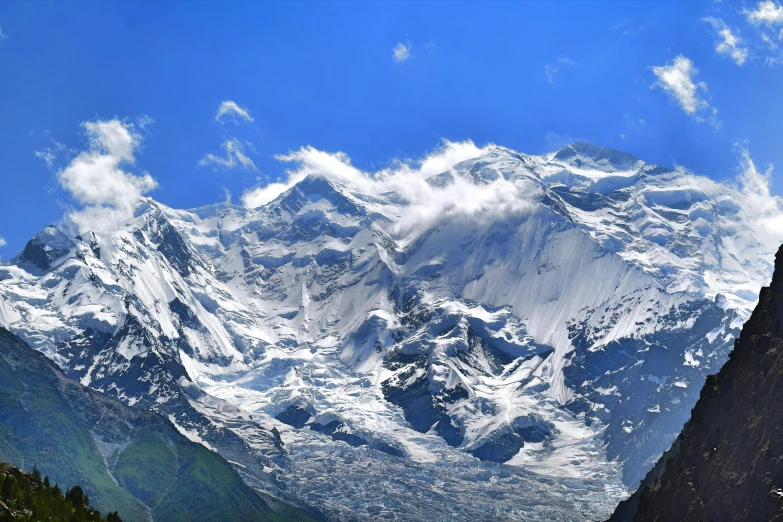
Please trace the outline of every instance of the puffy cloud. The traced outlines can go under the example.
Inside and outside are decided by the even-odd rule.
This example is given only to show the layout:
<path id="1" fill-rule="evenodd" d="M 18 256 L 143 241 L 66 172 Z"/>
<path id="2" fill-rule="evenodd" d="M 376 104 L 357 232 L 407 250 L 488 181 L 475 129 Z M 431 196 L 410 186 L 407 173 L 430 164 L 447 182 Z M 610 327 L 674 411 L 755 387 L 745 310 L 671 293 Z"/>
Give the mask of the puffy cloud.
<path id="1" fill-rule="evenodd" d="M 694 83 L 694 77 L 699 73 L 689 59 L 679 54 L 673 62 L 664 66 L 655 66 L 651 68 L 659 81 L 652 87 L 659 86 L 678 102 L 685 112 L 698 121 L 704 121 L 703 115 L 708 114 L 712 123 L 717 125 L 717 110 L 709 105 L 699 94 L 708 89 L 705 82 Z"/>
<path id="2" fill-rule="evenodd" d="M 743 65 L 748 57 L 749 52 L 747 47 L 743 45 L 742 39 L 737 35 L 735 35 L 722 19 L 710 17 L 703 19 L 712 25 L 719 38 L 716 44 L 715 49 L 718 54 L 724 54 L 729 56 L 734 60 L 737 65 Z"/>
<path id="3" fill-rule="evenodd" d="M 87 148 L 72 159 L 66 167 L 57 173 L 57 178 L 61 186 L 68 191 L 82 208 L 69 213 L 68 217 L 82 231 L 91 230 L 101 232 L 115 229 L 118 224 L 132 217 L 135 208 L 147 192 L 157 187 L 156 181 L 147 173 L 136 175 L 123 169 L 134 165 L 135 161 L 134 153 L 140 144 L 141 137 L 135 130 L 134 125 L 117 119 L 92 121 L 81 123 L 87 137 Z"/>
<path id="4" fill-rule="evenodd" d="M 559 57 L 555 65 L 546 65 L 544 69 L 545 69 L 545 74 L 549 83 L 553 85 L 556 75 L 563 66 L 571 67 L 577 64 L 576 62 L 569 58 L 565 57 Z"/>
<path id="5" fill-rule="evenodd" d="M 755 25 L 765 24 L 763 25 L 783 24 L 783 6 L 779 5 L 775 2 L 771 0 L 766 0 L 758 3 L 754 10 L 743 10 L 749 22 Z"/>
<path id="6" fill-rule="evenodd" d="M 239 106 L 237 103 L 231 100 L 225 100 L 220 105 L 214 120 L 222 125 L 227 118 L 236 124 L 240 120 L 242 120 L 249 123 L 254 121 L 248 110 Z"/>
<path id="7" fill-rule="evenodd" d="M 402 43 L 398 43 L 393 49 L 392 55 L 393 59 L 396 63 L 400 63 L 406 61 L 410 56 L 410 48 L 412 47 L 410 44 L 406 45 Z"/>
<path id="8" fill-rule="evenodd" d="M 7 245 L 7 243 L 5 239 L 1 236 L 0 237 L 0 247 L 3 247 Z"/>
<path id="9" fill-rule="evenodd" d="M 198 162 L 200 166 L 207 166 L 211 165 L 215 168 L 231 169 L 239 166 L 252 170 L 257 170 L 253 161 L 244 153 L 244 146 L 240 141 L 235 138 L 229 138 L 223 142 L 222 146 L 225 153 L 224 157 L 219 156 L 212 154 L 208 154 Z"/>
<path id="10" fill-rule="evenodd" d="M 296 168 L 288 172 L 288 179 L 284 182 L 279 181 L 246 192 L 242 198 L 247 207 L 255 207 L 267 203 L 308 175 L 321 175 L 353 191 L 372 196 L 395 194 L 401 206 L 384 209 L 395 222 L 389 232 L 405 235 L 423 230 L 444 219 L 466 217 L 473 220 L 488 219 L 502 215 L 527 211 L 531 208 L 531 196 L 537 189 L 528 184 L 506 180 L 502 175 L 488 182 L 478 182 L 469 176 L 454 176 L 448 184 L 434 184 L 428 179 L 435 175 L 450 171 L 459 163 L 479 156 L 492 149 L 492 145 L 480 149 L 472 141 L 461 142 L 444 141 L 442 147 L 422 159 L 415 161 L 396 161 L 388 168 L 373 172 L 365 172 L 352 165 L 349 157 L 342 152 L 330 153 L 307 146 L 276 158 L 283 161 L 296 163 Z"/>

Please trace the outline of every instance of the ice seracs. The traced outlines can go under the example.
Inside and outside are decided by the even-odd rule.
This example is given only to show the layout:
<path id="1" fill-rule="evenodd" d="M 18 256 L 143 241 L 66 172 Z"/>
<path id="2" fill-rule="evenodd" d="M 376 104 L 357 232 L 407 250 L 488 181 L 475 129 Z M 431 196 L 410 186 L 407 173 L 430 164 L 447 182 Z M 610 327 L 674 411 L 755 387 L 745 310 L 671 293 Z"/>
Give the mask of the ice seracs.
<path id="1" fill-rule="evenodd" d="M 437 157 L 418 170 L 405 166 L 371 176 L 352 167 L 307 173 L 271 202 L 252 210 L 224 204 L 182 211 L 145 199 L 132 219 L 113 232 L 76 234 L 66 227 L 44 229 L 20 255 L 0 268 L 0 322 L 52 358 L 80 382 L 132 404 L 161 411 L 184 433 L 235 461 L 245 480 L 268 493 L 323 501 L 330 517 L 363 512 L 368 501 L 317 481 L 318 454 L 329 463 L 334 482 L 350 490 L 359 478 L 356 462 L 378 463 L 400 480 L 444 480 L 439 465 L 449 463 L 470 482 L 474 472 L 521 477 L 529 490 L 550 488 L 528 472 L 584 482 L 551 505 L 569 518 L 584 519 L 612 509 L 613 497 L 623 494 L 618 475 L 632 488 L 676 436 L 698 396 L 704 377 L 721 366 L 743 321 L 772 272 L 773 240 L 754 234 L 756 211 L 742 190 L 695 175 L 650 164 L 623 152 L 577 143 L 549 155 L 533 156 L 491 145 L 457 161 Z M 389 510 L 406 519 L 425 519 L 414 501 L 389 489 Z M 522 500 L 508 506 L 506 518 L 553 515 Z M 467 513 L 484 516 L 464 498 L 450 498 Z M 427 201 L 405 188 L 407 182 L 426 191 Z M 613 488 L 612 496 L 594 496 L 592 488 Z"/>

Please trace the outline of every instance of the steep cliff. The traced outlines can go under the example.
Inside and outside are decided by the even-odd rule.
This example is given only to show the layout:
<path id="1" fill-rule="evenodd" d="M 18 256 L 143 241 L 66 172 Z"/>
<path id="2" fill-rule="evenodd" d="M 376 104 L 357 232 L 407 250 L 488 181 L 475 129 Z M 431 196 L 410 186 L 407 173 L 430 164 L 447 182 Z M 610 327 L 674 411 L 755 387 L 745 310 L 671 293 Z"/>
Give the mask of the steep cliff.
<path id="1" fill-rule="evenodd" d="M 708 377 L 691 417 L 678 439 L 650 473 L 638 492 L 619 506 L 610 521 L 727 520 L 783 520 L 783 363 L 783 247 L 776 255 L 775 272 L 770 286 L 762 289 L 757 307 L 743 328 L 728 361 L 717 375 Z"/>

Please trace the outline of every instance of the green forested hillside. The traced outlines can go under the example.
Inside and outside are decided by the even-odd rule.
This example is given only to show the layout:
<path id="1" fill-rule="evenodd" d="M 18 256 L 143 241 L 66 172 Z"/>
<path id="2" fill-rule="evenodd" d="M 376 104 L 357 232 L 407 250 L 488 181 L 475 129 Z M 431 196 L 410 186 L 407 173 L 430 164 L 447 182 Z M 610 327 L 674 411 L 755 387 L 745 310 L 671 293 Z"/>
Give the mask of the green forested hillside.
<path id="1" fill-rule="evenodd" d="M 63 492 L 58 484 L 52 484 L 48 476 L 42 476 L 36 467 L 31 474 L 3 462 L 0 462 L 0 522 L 35 522 L 43 520 L 50 522 L 122 522 L 117 512 L 107 514 L 105 518 L 90 506 L 88 495 L 77 485 Z"/>
<path id="2" fill-rule="evenodd" d="M 124 521 L 163 520 L 167 521 L 310 520 L 308 514 L 292 508 L 283 515 L 272 510 L 258 494 L 246 485 L 226 461 L 217 454 L 185 438 L 167 421 L 156 414 L 131 408 L 69 380 L 46 358 L 5 329 L 0 328 L 0 459 L 28 471 L 35 465 L 47 472 L 51 482 L 80 485 L 95 508 L 104 513 L 117 511 Z"/>

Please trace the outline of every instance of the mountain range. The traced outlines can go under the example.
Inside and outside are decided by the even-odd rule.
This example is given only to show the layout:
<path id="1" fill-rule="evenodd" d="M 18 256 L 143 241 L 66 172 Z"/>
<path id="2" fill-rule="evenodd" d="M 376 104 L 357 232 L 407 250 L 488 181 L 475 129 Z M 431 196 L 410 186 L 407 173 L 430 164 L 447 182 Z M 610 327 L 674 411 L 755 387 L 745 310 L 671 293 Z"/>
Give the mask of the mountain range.
<path id="1" fill-rule="evenodd" d="M 282 193 L 254 209 L 224 204 L 179 211 L 147 198 L 117 231 L 98 233 L 66 223 L 45 228 L 15 257 L 0 266 L 0 324 L 54 362 L 68 378 L 129 406 L 165 416 L 182 436 L 220 454 L 244 482 L 273 502 L 316 507 L 329 520 L 503 519 L 588 520 L 611 512 L 672 444 L 689 416 L 708 374 L 719 371 L 772 272 L 777 238 L 766 226 L 783 208 L 779 200 L 739 186 L 648 163 L 626 153 L 577 142 L 549 155 L 532 156 L 494 145 L 455 160 L 448 154 L 417 168 L 407 165 L 373 176 L 345 175 L 347 167 L 294 172 Z"/>

